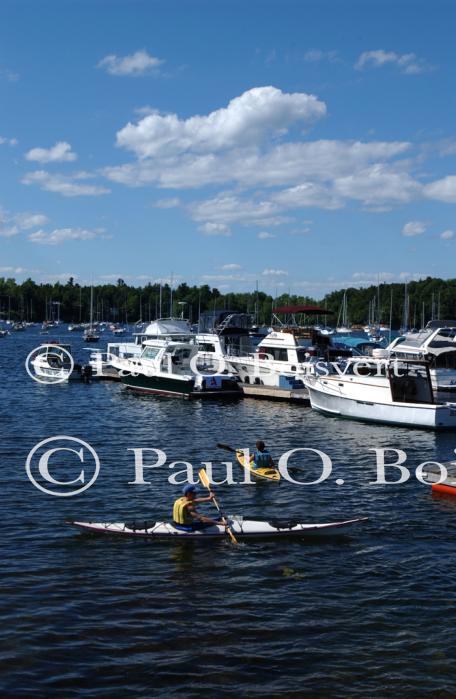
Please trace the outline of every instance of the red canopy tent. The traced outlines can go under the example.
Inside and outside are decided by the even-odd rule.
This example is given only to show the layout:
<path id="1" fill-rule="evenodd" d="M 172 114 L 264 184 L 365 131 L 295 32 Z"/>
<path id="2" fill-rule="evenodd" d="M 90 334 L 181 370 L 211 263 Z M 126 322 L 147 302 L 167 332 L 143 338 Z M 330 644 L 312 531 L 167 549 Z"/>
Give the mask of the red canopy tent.
<path id="1" fill-rule="evenodd" d="M 315 306 L 309 305 L 295 305 L 293 306 L 285 306 L 279 307 L 272 309 L 272 313 L 294 314 L 298 313 L 307 314 L 322 315 L 327 314 L 331 314 L 334 312 L 329 310 Z"/>

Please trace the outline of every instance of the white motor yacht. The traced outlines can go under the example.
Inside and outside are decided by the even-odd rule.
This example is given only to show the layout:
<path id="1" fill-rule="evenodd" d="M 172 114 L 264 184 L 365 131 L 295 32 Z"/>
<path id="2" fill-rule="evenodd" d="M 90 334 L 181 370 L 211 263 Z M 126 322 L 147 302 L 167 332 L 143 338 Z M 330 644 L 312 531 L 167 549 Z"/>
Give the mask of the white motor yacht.
<path id="1" fill-rule="evenodd" d="M 336 369 L 332 374 L 316 376 L 306 376 L 304 381 L 309 393 L 312 408 L 330 415 L 351 418 L 366 421 L 435 429 L 456 429 L 456 403 L 435 402 L 429 371 L 429 366 L 426 361 L 389 359 L 385 350 L 377 350 L 377 357 L 355 357 L 348 360 L 344 368 Z"/>

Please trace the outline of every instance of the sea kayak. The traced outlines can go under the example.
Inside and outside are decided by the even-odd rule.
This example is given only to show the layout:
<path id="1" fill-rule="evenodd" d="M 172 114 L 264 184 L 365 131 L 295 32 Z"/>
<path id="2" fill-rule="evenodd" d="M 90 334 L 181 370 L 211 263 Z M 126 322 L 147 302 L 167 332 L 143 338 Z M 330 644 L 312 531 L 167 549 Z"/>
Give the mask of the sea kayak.
<path id="1" fill-rule="evenodd" d="M 236 456 L 239 463 L 245 471 L 249 472 L 255 480 L 268 481 L 280 481 L 280 473 L 277 469 L 273 468 L 256 468 L 253 462 L 247 462 L 244 458 L 244 454 L 242 450 L 236 450 Z"/>
<path id="2" fill-rule="evenodd" d="M 334 536 L 342 535 L 355 524 L 367 521 L 367 517 L 336 522 L 307 524 L 299 523 L 282 523 L 248 520 L 240 518 L 229 518 L 230 526 L 236 537 L 241 539 L 285 537 L 309 537 Z M 69 521 L 68 523 L 86 532 L 97 534 L 108 534 L 124 536 L 132 536 L 156 539 L 195 539 L 199 540 L 214 539 L 222 539 L 226 537 L 224 525 L 213 525 L 201 530 L 193 531 L 187 531 L 177 528 L 171 523 L 161 522 L 136 524 Z"/>

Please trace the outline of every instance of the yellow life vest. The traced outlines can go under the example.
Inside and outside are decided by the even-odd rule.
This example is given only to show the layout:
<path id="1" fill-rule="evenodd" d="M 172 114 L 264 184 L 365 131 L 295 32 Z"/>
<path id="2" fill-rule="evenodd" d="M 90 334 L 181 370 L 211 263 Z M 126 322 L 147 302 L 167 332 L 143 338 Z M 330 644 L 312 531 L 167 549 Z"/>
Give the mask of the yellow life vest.
<path id="1" fill-rule="evenodd" d="M 191 503 L 185 496 L 176 500 L 173 507 L 173 521 L 179 524 L 184 525 L 188 525 L 192 523 L 193 519 L 189 512 L 187 506 Z"/>

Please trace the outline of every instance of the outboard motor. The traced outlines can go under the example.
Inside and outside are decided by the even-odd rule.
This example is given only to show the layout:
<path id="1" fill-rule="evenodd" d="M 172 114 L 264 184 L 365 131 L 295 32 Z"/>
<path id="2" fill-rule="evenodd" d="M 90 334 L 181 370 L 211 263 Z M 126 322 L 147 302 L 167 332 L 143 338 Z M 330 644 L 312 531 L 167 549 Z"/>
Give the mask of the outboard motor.
<path id="1" fill-rule="evenodd" d="M 82 366 L 82 379 L 84 383 L 90 383 L 92 379 L 93 373 L 93 367 L 89 364 Z"/>

